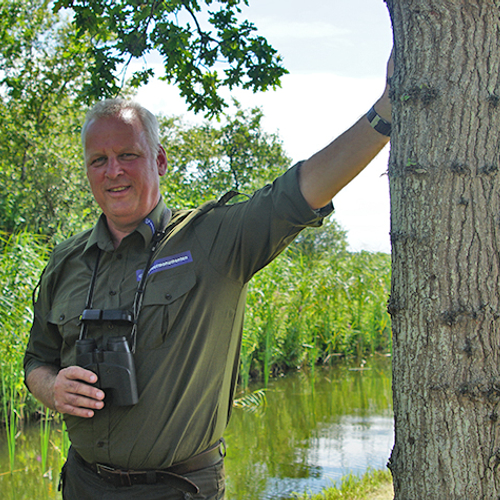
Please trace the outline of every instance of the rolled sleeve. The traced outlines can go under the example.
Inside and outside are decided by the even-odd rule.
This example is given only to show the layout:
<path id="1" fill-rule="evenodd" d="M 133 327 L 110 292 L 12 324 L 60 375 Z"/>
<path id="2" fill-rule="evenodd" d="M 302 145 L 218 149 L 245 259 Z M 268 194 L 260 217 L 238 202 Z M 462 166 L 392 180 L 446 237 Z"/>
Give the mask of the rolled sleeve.
<path id="1" fill-rule="evenodd" d="M 318 209 L 312 209 L 304 197 L 300 189 L 299 178 L 301 166 L 305 163 L 303 161 L 298 163 L 283 175 L 283 179 L 286 180 L 286 189 L 290 191 L 292 198 L 306 221 L 308 217 L 312 217 L 308 225 L 313 226 L 321 225 L 323 219 L 333 213 L 334 209 L 333 203 L 331 202 L 324 206 Z M 288 177 L 294 175 L 293 179 Z"/>
<path id="2" fill-rule="evenodd" d="M 24 358 L 24 364 L 25 380 L 32 371 L 41 366 L 53 366 L 60 369 L 60 352 L 62 339 L 56 326 L 49 323 L 48 320 L 50 313 L 50 305 L 48 289 L 51 278 L 51 262 L 45 269 L 40 280 L 37 298 L 33 305 L 34 317 L 29 339 Z"/>
<path id="3" fill-rule="evenodd" d="M 298 179 L 300 164 L 297 164 L 275 180 L 272 184 L 267 185 L 255 192 L 249 200 L 229 206 L 218 207 L 196 224 L 196 232 L 199 240 L 203 245 L 212 264 L 219 272 L 239 281 L 247 282 L 254 274 L 272 261 L 305 227 L 320 227 L 324 217 L 333 211 L 331 203 L 319 211 L 312 210 L 300 190 Z"/>

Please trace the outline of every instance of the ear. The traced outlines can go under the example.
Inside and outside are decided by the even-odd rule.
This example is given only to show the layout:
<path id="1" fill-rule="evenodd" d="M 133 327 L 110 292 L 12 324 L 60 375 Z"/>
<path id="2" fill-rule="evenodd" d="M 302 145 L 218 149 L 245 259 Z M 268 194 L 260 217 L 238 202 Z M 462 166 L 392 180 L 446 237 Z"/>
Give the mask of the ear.
<path id="1" fill-rule="evenodd" d="M 167 156 L 163 146 L 159 145 L 158 150 L 158 152 L 156 160 L 158 172 L 159 176 L 162 176 L 166 174 L 168 164 L 167 160 Z"/>

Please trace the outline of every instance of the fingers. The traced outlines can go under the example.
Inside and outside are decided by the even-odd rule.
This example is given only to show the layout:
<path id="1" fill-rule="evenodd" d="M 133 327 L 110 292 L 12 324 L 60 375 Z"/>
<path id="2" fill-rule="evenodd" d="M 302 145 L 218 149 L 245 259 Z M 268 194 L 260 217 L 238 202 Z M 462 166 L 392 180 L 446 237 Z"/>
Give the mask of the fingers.
<path id="1" fill-rule="evenodd" d="M 90 418 L 94 416 L 94 410 L 102 409 L 104 405 L 103 401 L 105 396 L 103 391 L 91 385 L 97 381 L 97 376 L 93 372 L 77 366 L 73 366 L 60 370 L 56 378 L 54 386 L 54 403 L 57 411 L 85 418 Z"/>
<path id="2" fill-rule="evenodd" d="M 387 63 L 386 84 L 382 95 L 375 105 L 376 112 L 386 120 L 390 122 L 392 116 L 391 93 L 391 81 L 394 70 L 394 48 L 393 48 L 389 59 Z"/>
<path id="3" fill-rule="evenodd" d="M 389 79 L 393 76 L 394 70 L 394 46 L 391 51 L 390 57 L 387 64 L 387 78 Z"/>
<path id="4" fill-rule="evenodd" d="M 394 71 L 394 47 L 391 51 L 390 58 L 388 59 L 386 71 L 386 85 L 384 91 L 383 97 L 388 98 L 389 98 L 391 87 L 391 83 Z"/>

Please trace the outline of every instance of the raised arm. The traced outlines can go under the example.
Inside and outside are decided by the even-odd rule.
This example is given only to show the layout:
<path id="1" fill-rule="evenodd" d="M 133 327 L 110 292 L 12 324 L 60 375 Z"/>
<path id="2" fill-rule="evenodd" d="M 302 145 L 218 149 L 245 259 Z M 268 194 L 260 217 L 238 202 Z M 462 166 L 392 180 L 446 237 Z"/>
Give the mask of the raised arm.
<path id="1" fill-rule="evenodd" d="M 306 200 L 313 209 L 320 208 L 328 204 L 335 195 L 363 170 L 388 142 L 390 138 L 378 132 L 373 128 L 365 115 L 355 124 L 326 147 L 314 155 L 301 166 L 300 175 L 300 188 Z M 382 96 L 375 104 L 374 108 L 377 114 L 387 122 L 391 123 L 391 105 L 389 95 L 389 85 L 388 83 Z M 387 82 L 392 75 L 393 71 L 393 57 L 392 53 L 387 66 Z"/>

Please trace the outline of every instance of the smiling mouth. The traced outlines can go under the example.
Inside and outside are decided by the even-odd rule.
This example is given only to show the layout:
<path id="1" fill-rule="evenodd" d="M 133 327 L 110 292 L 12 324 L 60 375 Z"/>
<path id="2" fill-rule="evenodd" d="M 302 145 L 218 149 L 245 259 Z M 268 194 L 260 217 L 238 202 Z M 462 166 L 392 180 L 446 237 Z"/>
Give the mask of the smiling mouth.
<path id="1" fill-rule="evenodd" d="M 106 191 L 113 193 L 119 193 L 127 190 L 128 188 L 129 190 L 129 186 L 123 186 L 125 187 L 121 187 L 111 188 Z"/>

